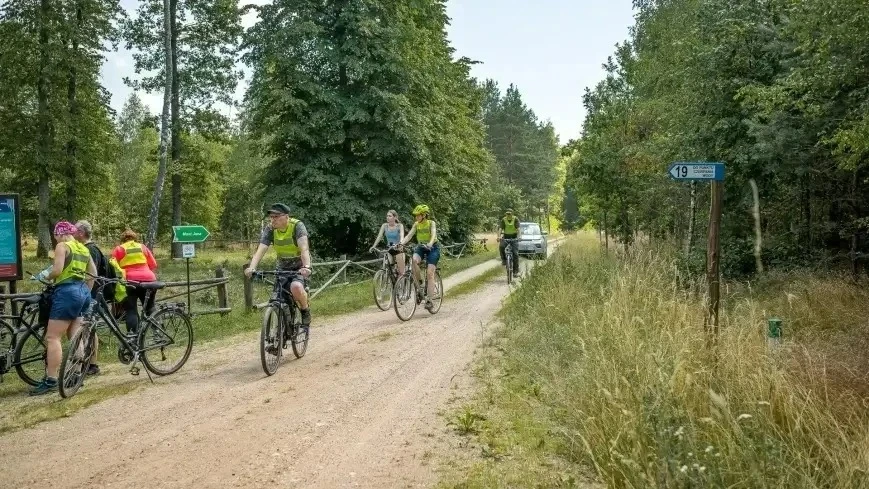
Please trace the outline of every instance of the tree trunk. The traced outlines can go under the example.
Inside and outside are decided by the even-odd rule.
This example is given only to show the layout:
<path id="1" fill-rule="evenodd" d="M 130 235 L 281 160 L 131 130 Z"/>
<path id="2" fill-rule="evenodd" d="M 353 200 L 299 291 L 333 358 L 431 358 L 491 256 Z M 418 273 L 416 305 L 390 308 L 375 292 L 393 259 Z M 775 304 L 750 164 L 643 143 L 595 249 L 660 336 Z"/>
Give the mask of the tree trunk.
<path id="1" fill-rule="evenodd" d="M 77 1 L 75 11 L 75 25 L 73 32 L 71 44 L 72 46 L 70 55 L 67 92 L 68 98 L 68 109 L 70 121 L 70 137 L 66 146 L 66 169 L 67 173 L 66 192 L 66 216 L 70 221 L 75 222 L 77 218 L 76 213 L 77 189 L 77 172 L 78 168 L 77 153 L 77 133 L 79 125 L 79 110 L 77 100 L 77 79 L 76 64 L 79 47 L 79 33 L 83 20 L 81 4 Z"/>
<path id="2" fill-rule="evenodd" d="M 180 172 L 181 142 L 180 137 L 181 132 L 180 123 L 180 85 L 177 66 L 177 59 L 178 49 L 177 44 L 178 36 L 176 18 L 177 20 L 177 0 L 170 0 L 171 49 L 172 53 L 172 89 L 171 112 L 172 141 L 171 145 L 172 173 L 171 181 L 172 193 L 172 226 L 181 225 L 181 200 L 182 178 Z M 172 256 L 176 258 L 181 257 L 182 243 L 172 243 Z"/>
<path id="3" fill-rule="evenodd" d="M 605 245 L 605 249 L 608 254 L 609 235 L 608 224 L 608 214 L 607 210 L 604 210 L 604 216 L 603 221 L 604 227 Z"/>
<path id="4" fill-rule="evenodd" d="M 808 176 L 803 177 L 802 190 L 802 210 L 804 225 L 804 237 L 803 235 L 804 250 L 807 256 L 813 247 L 812 224 L 811 199 L 811 182 Z"/>
<path id="5" fill-rule="evenodd" d="M 762 236 L 760 212 L 759 193 L 758 187 L 754 179 L 750 179 L 749 182 L 752 190 L 753 202 L 753 207 L 752 212 L 755 223 L 755 246 L 754 251 L 756 266 L 757 273 L 763 273 L 763 267 L 761 255 L 762 245 Z"/>
<path id="6" fill-rule="evenodd" d="M 170 112 L 171 94 L 173 74 L 172 69 L 172 59 L 171 40 L 172 32 L 170 20 L 170 0 L 163 0 L 164 12 L 165 70 L 166 74 L 161 121 L 161 131 L 159 151 L 160 159 L 158 172 L 149 217 L 149 223 L 146 241 L 147 247 L 154 248 L 158 228 L 159 208 L 167 170 L 167 162 L 170 133 Z"/>
<path id="7" fill-rule="evenodd" d="M 696 182 L 692 181 L 690 184 L 690 199 L 687 237 L 685 247 L 685 252 L 686 256 L 689 256 L 693 247 L 695 230 L 696 214 Z"/>
<path id="8" fill-rule="evenodd" d="M 38 158 L 39 166 L 38 195 L 38 220 L 37 227 L 38 241 L 37 258 L 46 258 L 51 248 L 51 234 L 49 218 L 50 192 L 49 188 L 51 149 L 53 145 L 53 127 L 48 106 L 48 73 L 49 55 L 48 51 L 49 37 L 48 19 L 51 7 L 50 0 L 40 0 L 39 29 L 39 56 L 40 60 L 37 84 L 37 93 L 39 128 Z"/>
<path id="9" fill-rule="evenodd" d="M 860 205 L 857 199 L 858 177 L 858 170 L 855 169 L 852 176 L 850 193 L 851 197 L 852 213 L 851 220 L 852 233 L 850 247 L 851 271 L 854 278 L 857 280 L 859 268 L 858 264 L 859 234 L 859 226 L 858 221 L 860 218 Z"/>

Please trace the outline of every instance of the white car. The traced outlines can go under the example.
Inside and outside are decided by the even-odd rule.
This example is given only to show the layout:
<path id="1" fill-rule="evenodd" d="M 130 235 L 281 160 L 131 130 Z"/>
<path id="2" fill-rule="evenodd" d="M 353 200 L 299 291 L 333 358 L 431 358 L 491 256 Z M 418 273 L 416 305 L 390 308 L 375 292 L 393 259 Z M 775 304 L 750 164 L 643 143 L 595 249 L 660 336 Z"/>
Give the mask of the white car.
<path id="1" fill-rule="evenodd" d="M 518 249 L 518 254 L 544 259 L 547 257 L 548 245 L 547 233 L 541 229 L 537 223 L 531 222 L 519 222 Z"/>

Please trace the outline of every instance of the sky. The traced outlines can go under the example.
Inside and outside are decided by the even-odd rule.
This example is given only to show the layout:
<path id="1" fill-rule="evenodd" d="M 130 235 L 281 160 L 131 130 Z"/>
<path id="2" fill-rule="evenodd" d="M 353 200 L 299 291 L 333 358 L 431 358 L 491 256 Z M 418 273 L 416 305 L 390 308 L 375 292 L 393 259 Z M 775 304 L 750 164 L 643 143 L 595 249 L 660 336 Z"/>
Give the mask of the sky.
<path id="1" fill-rule="evenodd" d="M 505 90 L 511 83 L 517 86 L 525 102 L 542 121 L 552 121 L 562 143 L 579 136 L 585 112 L 581 102 L 585 87 L 593 87 L 605 74 L 601 66 L 614 51 L 615 44 L 627 39 L 629 26 L 633 24 L 632 0 L 449 0 L 447 6 L 451 22 L 447 34 L 458 56 L 466 56 L 481 63 L 473 66 L 471 75 L 480 79 L 493 78 Z M 131 91 L 122 81 L 124 76 L 135 77 L 131 53 L 121 47 L 118 52 L 108 53 L 102 72 L 104 85 L 112 95 L 112 105 L 118 112 Z M 155 115 L 160 112 L 162 93 L 139 94 Z M 121 0 L 121 4 L 133 14 L 138 0 Z M 243 81 L 236 91 L 236 98 L 241 100 L 246 86 Z M 264 4 L 270 0 L 241 0 L 240 3 Z M 250 14 L 243 21 L 247 27 L 257 20 Z M 226 115 L 232 115 L 226 107 Z"/>

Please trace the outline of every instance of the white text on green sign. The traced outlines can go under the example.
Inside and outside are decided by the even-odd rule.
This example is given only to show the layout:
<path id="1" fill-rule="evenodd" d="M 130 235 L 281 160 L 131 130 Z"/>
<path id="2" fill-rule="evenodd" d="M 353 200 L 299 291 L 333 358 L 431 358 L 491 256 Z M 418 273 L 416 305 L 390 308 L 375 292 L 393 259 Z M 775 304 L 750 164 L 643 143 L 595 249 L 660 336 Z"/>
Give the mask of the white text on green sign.
<path id="1" fill-rule="evenodd" d="M 207 229 L 200 225 L 189 225 L 187 226 L 173 226 L 174 242 L 187 243 L 200 243 L 205 241 L 209 235 Z"/>

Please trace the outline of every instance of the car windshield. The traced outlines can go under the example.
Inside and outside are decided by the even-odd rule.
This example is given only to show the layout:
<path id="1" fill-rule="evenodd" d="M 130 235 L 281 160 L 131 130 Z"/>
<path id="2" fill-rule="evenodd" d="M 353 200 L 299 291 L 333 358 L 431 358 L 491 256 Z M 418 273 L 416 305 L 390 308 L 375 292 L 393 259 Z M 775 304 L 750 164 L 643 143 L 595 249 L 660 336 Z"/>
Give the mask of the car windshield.
<path id="1" fill-rule="evenodd" d="M 542 235 L 539 225 L 535 223 L 530 223 L 528 224 L 520 224 L 520 233 L 523 235 Z"/>

